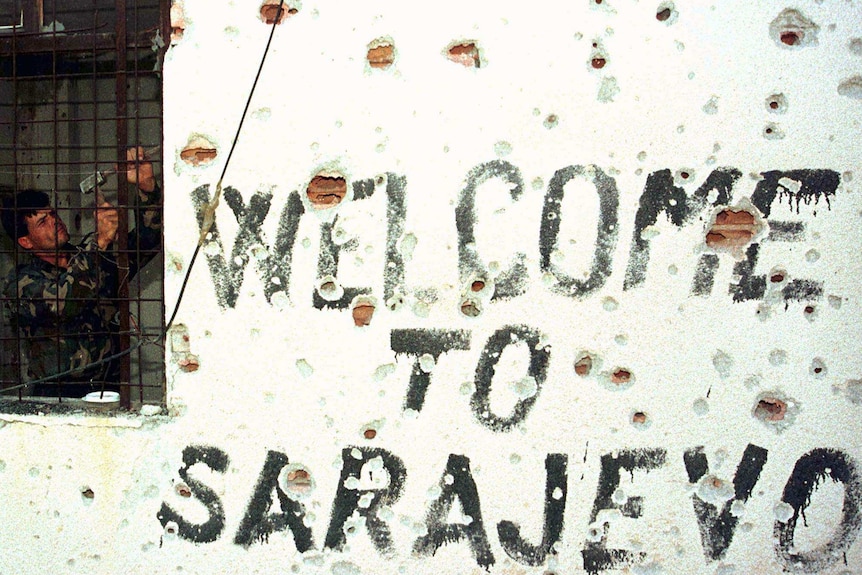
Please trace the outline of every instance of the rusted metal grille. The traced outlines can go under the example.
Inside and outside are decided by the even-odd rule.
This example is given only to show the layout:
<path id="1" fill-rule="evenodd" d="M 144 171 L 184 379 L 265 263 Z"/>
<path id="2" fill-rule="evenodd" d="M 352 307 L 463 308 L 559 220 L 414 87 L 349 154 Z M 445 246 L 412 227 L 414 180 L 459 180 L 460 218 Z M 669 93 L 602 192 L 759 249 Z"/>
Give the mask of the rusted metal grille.
<path id="1" fill-rule="evenodd" d="M 161 216 L 162 100 L 161 63 L 170 37 L 169 18 L 170 0 L 0 0 L 0 193 L 5 221 L 22 211 L 20 191 L 34 190 L 46 193 L 50 203 L 47 213 L 65 222 L 71 247 L 58 246 L 46 274 L 56 278 L 55 288 L 36 298 L 23 285 L 22 267 L 37 257 L 16 238 L 0 231 L 0 408 L 35 402 L 86 406 L 81 394 L 117 390 L 123 408 L 164 401 L 164 305 L 160 229 L 156 248 L 139 242 L 142 218 L 152 233 Z M 137 170 L 136 162 L 127 162 L 127 149 L 142 147 L 153 166 L 158 191 L 144 197 L 156 207 L 140 208 L 138 189 L 126 178 L 126 170 Z M 99 223 L 95 215 L 97 196 L 117 207 L 118 232 L 112 246 L 87 253 L 87 240 L 97 235 Z M 99 269 L 87 276 L 98 285 L 89 285 L 62 262 L 83 253 L 82 258 Z M 105 341 L 104 354 L 70 353 L 70 349 L 86 348 L 94 341 Z M 40 318 L 43 312 L 56 314 L 34 328 L 29 313 Z M 97 313 L 102 323 L 82 321 L 87 312 Z M 82 189 L 104 178 L 96 194 Z M 52 259 L 50 253 L 42 252 L 41 262 Z M 87 330 L 69 331 L 84 322 Z M 56 224 L 53 234 L 62 236 Z M 136 263 L 145 263 L 136 273 Z"/>

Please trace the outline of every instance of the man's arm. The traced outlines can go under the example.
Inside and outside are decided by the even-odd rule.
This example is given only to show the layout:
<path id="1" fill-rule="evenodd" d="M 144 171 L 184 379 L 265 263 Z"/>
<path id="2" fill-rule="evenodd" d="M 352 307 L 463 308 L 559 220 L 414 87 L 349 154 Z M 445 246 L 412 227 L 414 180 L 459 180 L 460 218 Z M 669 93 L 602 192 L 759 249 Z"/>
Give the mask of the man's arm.
<path id="1" fill-rule="evenodd" d="M 161 250 L 162 238 L 162 195 L 155 178 L 151 161 L 146 158 L 143 148 L 139 147 L 127 150 L 127 159 L 130 168 L 127 172 L 127 182 L 137 185 L 137 199 L 134 211 L 135 221 L 135 228 L 129 232 L 128 245 L 132 275 L 150 261 Z"/>
<path id="2" fill-rule="evenodd" d="M 128 182 L 135 185 L 137 189 L 133 209 L 135 227 L 128 233 L 127 246 L 129 261 L 129 277 L 133 276 L 160 251 L 162 240 L 162 196 L 155 179 L 152 164 L 146 157 L 142 147 L 127 149 L 127 168 L 125 172 Z M 96 240 L 99 249 L 104 251 L 110 248 L 116 238 L 118 230 L 118 214 L 116 208 L 99 196 L 97 200 L 98 207 L 96 211 Z"/>

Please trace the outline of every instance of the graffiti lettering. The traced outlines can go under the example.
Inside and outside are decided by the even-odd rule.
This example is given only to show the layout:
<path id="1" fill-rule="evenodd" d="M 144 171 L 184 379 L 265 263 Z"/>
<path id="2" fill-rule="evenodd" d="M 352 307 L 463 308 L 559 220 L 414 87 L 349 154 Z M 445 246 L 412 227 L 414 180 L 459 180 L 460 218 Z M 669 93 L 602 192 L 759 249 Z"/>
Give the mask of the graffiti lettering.
<path id="1" fill-rule="evenodd" d="M 507 431 L 525 419 L 537 400 L 546 377 L 550 354 L 548 347 L 540 345 L 541 336 L 538 330 L 525 326 L 507 326 L 498 330 L 489 338 L 477 365 L 475 380 L 475 389 L 470 402 L 474 415 L 479 422 L 494 431 Z M 520 398 L 509 416 L 501 417 L 492 412 L 490 401 L 491 388 L 496 366 L 504 349 L 511 345 L 520 344 L 527 349 L 529 356 L 529 365 L 526 378 L 521 381 L 519 393 Z"/>
<path id="2" fill-rule="evenodd" d="M 467 539 L 477 564 L 486 568 L 496 562 L 490 548 L 482 517 L 478 492 L 470 470 L 470 460 L 465 456 L 451 454 L 446 465 L 446 470 L 439 483 L 441 494 L 430 506 L 426 519 L 428 533 L 415 541 L 413 548 L 415 552 L 425 555 L 433 555 L 444 543 L 454 543 L 462 539 Z M 457 496 L 465 517 L 465 523 L 444 523 Z"/>
<path id="3" fill-rule="evenodd" d="M 595 166 L 570 166 L 555 171 L 545 195 L 539 233 L 539 268 L 555 279 L 548 285 L 552 291 L 576 298 L 585 298 L 604 286 L 612 272 L 612 255 L 617 242 L 619 197 L 616 180 Z M 230 260 L 226 260 L 216 224 L 212 225 L 205 250 L 220 307 L 234 308 L 251 251 L 264 250 L 257 267 L 269 302 L 274 293 L 288 291 L 292 256 L 298 225 L 305 211 L 297 192 L 291 192 L 282 212 L 275 245 L 268 247 L 263 241 L 261 226 L 270 208 L 272 193 L 255 192 L 246 207 L 238 191 L 225 187 L 225 198 L 239 225 Z M 773 203 L 787 199 L 792 210 L 799 214 L 801 204 L 813 206 L 813 214 L 822 199 L 828 208 L 840 182 L 839 173 L 821 168 L 763 172 L 751 198 L 751 205 L 759 211 L 769 228 L 767 236 L 748 245 L 744 259 L 733 266 L 738 281 L 728 288 L 736 303 L 765 297 L 766 276 L 755 274 L 761 242 L 799 242 L 805 237 L 805 222 L 771 219 Z M 639 201 L 623 287 L 626 291 L 644 285 L 650 257 L 650 241 L 644 230 L 657 223 L 662 212 L 676 228 L 690 225 L 708 209 L 730 204 L 733 190 L 742 173 L 734 167 L 716 168 L 690 196 L 677 184 L 669 168 L 649 173 Z M 563 216 L 561 208 L 566 184 L 580 176 L 591 180 L 599 197 L 599 217 L 591 267 L 586 279 L 577 279 L 552 261 Z M 496 177 L 509 184 L 512 201 L 519 201 L 525 188 L 520 170 L 508 161 L 496 160 L 478 165 L 467 174 L 454 215 L 458 238 L 458 267 L 461 283 L 488 279 L 488 269 L 476 249 L 474 229 L 477 223 L 475 204 L 477 187 Z M 398 244 L 404 233 L 407 210 L 405 175 L 386 173 L 386 206 L 387 230 L 382 292 L 387 303 L 404 288 L 405 263 Z M 510 266 L 495 277 L 492 301 L 524 295 L 528 278 L 525 252 L 513 252 Z M 320 248 L 317 271 L 320 277 L 337 275 L 339 252 L 355 249 L 355 242 L 338 245 L 331 238 L 336 219 L 320 225 Z M 691 290 L 692 295 L 710 296 L 720 259 L 715 253 L 703 253 L 697 263 Z M 822 298 L 823 283 L 807 279 L 792 279 L 783 288 L 783 299 L 798 301 Z M 355 295 L 374 292 L 372 287 L 348 288 L 333 301 L 315 293 L 312 302 L 315 308 L 345 309 Z M 191 193 L 199 225 L 203 225 L 203 213 L 210 200 L 207 186 L 201 186 Z M 367 178 L 353 183 L 353 202 L 374 196 L 375 182 Z"/>
<path id="4" fill-rule="evenodd" d="M 398 355 L 405 354 L 416 357 L 413 366 L 403 408 L 421 411 L 424 404 L 426 392 L 430 383 L 431 367 L 423 365 L 422 356 L 429 355 L 435 365 L 443 353 L 453 350 L 470 350 L 470 331 L 461 330 L 419 329 L 396 329 L 391 331 L 390 338 L 391 349 Z"/>
<path id="5" fill-rule="evenodd" d="M 319 282 L 328 277 L 336 278 L 338 273 L 339 256 L 342 251 L 354 251 L 358 246 L 358 241 L 354 238 L 340 245 L 333 242 L 332 233 L 338 219 L 338 215 L 330 222 L 322 222 L 320 226 L 320 246 L 318 257 L 317 273 Z M 357 295 L 370 293 L 372 288 L 362 287 L 348 287 L 344 286 L 340 297 L 333 299 L 327 299 L 321 296 L 319 290 L 315 290 L 312 297 L 313 305 L 316 309 L 332 308 L 345 309 Z M 353 182 L 353 201 L 358 201 L 374 195 L 374 181 L 369 179 Z"/>
<path id="6" fill-rule="evenodd" d="M 257 265 L 268 302 L 278 290 L 283 290 L 285 297 L 289 297 L 288 289 L 291 273 L 292 253 L 296 237 L 299 219 L 304 211 L 299 195 L 295 192 L 291 193 L 283 210 L 274 248 L 268 248 L 262 239 L 260 228 L 271 206 L 272 193 L 255 192 L 246 208 L 239 192 L 228 186 L 224 191 L 224 197 L 235 216 L 239 225 L 229 261 L 225 261 L 224 252 L 216 220 L 212 224 L 203 251 L 206 256 L 216 292 L 216 297 L 220 306 L 233 308 L 238 298 L 250 252 L 256 249 L 266 251 L 265 257 L 256 258 L 267 263 Z M 211 201 L 207 184 L 193 191 L 191 196 L 197 212 L 198 226 L 203 226 L 205 209 Z"/>
<path id="7" fill-rule="evenodd" d="M 221 501 L 217 493 L 212 489 L 188 474 L 189 468 L 198 463 L 202 463 L 218 473 L 226 473 L 229 460 L 228 455 L 223 451 L 215 447 L 201 446 L 187 446 L 182 453 L 183 465 L 177 473 L 187 484 L 192 494 L 206 507 L 209 517 L 204 523 L 196 524 L 188 522 L 176 511 L 165 502 L 156 516 L 165 529 L 169 523 L 175 523 L 177 527 L 177 536 L 198 543 L 209 543 L 219 538 L 224 528 L 225 522 L 225 512 Z"/>
<path id="8" fill-rule="evenodd" d="M 255 542 L 266 542 L 271 534 L 290 529 L 293 534 L 296 549 L 301 553 L 314 547 L 312 532 L 304 523 L 305 508 L 302 503 L 290 497 L 279 484 L 279 476 L 289 463 L 287 456 L 279 452 L 269 451 L 257 484 L 247 507 L 246 513 L 233 540 L 236 544 L 248 547 Z M 267 514 L 273 502 L 273 492 L 276 493 L 281 509 L 281 513 Z"/>
<path id="9" fill-rule="evenodd" d="M 398 240 L 404 235 L 404 223 L 406 219 L 406 202 L 405 195 L 406 177 L 392 173 L 386 174 L 387 220 L 386 261 L 384 268 L 384 301 L 388 302 L 394 297 L 397 291 L 403 287 L 405 280 L 405 271 L 403 257 L 398 247 Z"/>
<path id="10" fill-rule="evenodd" d="M 733 504 L 737 501 L 744 503 L 750 498 L 767 458 L 767 451 L 760 447 L 749 444 L 746 448 L 733 480 L 734 493 L 732 498 L 724 502 L 720 510 L 716 504 L 704 500 L 696 493 L 691 496 L 700 531 L 701 541 L 706 557 L 711 560 L 723 559 L 732 540 L 739 519 L 731 513 Z M 696 483 L 706 476 L 709 470 L 708 461 L 702 446 L 685 451 L 684 460 L 690 483 Z"/>
<path id="11" fill-rule="evenodd" d="M 570 166 L 556 172 L 549 184 L 542 214 L 539 245 L 542 271 L 549 272 L 557 279 L 551 287 L 552 291 L 573 297 L 580 298 L 590 295 L 603 286 L 611 272 L 612 266 L 612 254 L 618 237 L 617 220 L 619 198 L 615 180 L 596 166 Z M 551 261 L 551 254 L 556 247 L 562 215 L 561 205 L 563 200 L 565 184 L 576 177 L 590 177 L 599 196 L 599 216 L 595 249 L 589 276 L 584 280 L 575 279 Z"/>
<path id="12" fill-rule="evenodd" d="M 643 509 L 642 497 L 636 496 L 628 497 L 625 503 L 621 505 L 614 501 L 613 495 L 619 486 L 621 469 L 631 472 L 641 469 L 647 472 L 665 465 L 666 453 L 665 449 L 650 449 L 624 450 L 615 455 L 607 454 L 601 456 L 601 468 L 596 496 L 590 518 L 594 535 L 585 544 L 582 554 L 585 570 L 592 575 L 596 575 L 600 571 L 611 569 L 618 569 L 643 559 L 644 553 L 636 553 L 623 549 L 607 549 L 608 523 L 597 523 L 599 512 L 606 509 L 619 509 L 624 517 L 637 518 L 641 516 Z"/>
<path id="13" fill-rule="evenodd" d="M 793 511 L 788 519 L 774 522 L 774 551 L 788 572 L 817 573 L 837 563 L 856 541 L 862 526 L 862 481 L 855 460 L 841 450 L 817 448 L 799 457 L 780 497 Z M 381 556 L 393 557 L 399 549 L 384 513 L 398 503 L 407 484 L 408 471 L 400 457 L 385 449 L 349 446 L 342 450 L 340 471 L 323 549 L 347 554 L 347 537 L 364 529 Z M 425 533 L 412 541 L 412 552 L 421 556 L 434 556 L 443 545 L 466 542 L 477 565 L 489 569 L 496 561 L 483 518 L 480 496 L 466 455 L 450 454 L 436 489 L 437 494 L 425 511 Z M 644 499 L 631 495 L 623 502 L 616 495 L 623 473 L 647 472 L 666 466 L 667 456 L 664 448 L 622 449 L 601 455 L 598 484 L 589 520 L 589 534 L 581 550 L 584 571 L 593 574 L 637 564 L 647 556 L 641 551 L 607 547 L 610 524 L 601 512 L 610 510 L 635 520 L 643 515 Z M 300 492 L 294 492 L 284 479 L 303 467 L 290 463 L 284 453 L 269 451 L 233 542 L 242 547 L 269 543 L 275 534 L 291 531 L 298 553 L 317 550 Z M 541 541 L 536 545 L 526 542 L 516 521 L 500 520 L 496 528 L 500 547 L 511 559 L 528 567 L 546 564 L 562 537 L 568 492 L 567 454 L 549 453 L 545 459 L 544 511 Z M 692 500 L 706 563 L 724 558 L 732 541 L 737 522 L 731 508 L 754 497 L 754 488 L 767 461 L 767 450 L 749 443 L 745 449 L 733 479 L 733 493 L 720 506 L 696 493 Z M 166 530 L 175 524 L 178 538 L 197 544 L 216 542 L 225 527 L 225 512 L 218 492 L 195 478 L 189 469 L 200 463 L 220 474 L 227 471 L 229 456 L 218 447 L 190 445 L 183 450 L 183 464 L 177 473 L 188 485 L 192 496 L 206 508 L 209 518 L 201 524 L 191 523 L 165 502 L 155 516 Z M 804 516 L 818 485 L 828 479 L 843 485 L 844 495 L 840 520 L 830 539 L 816 548 L 800 552 L 793 548 L 798 519 Z M 703 447 L 694 447 L 683 452 L 684 469 L 690 483 L 709 481 L 709 464 Z M 277 498 L 280 512 L 269 510 Z"/>
<path id="14" fill-rule="evenodd" d="M 782 500 L 793 508 L 792 516 L 785 522 L 777 520 L 774 525 L 775 551 L 787 570 L 805 573 L 819 573 L 838 562 L 857 538 L 862 524 L 862 480 L 854 460 L 847 454 L 839 450 L 820 448 L 808 452 L 797 461 L 784 489 Z M 798 519 L 810 504 L 813 493 L 819 483 L 828 478 L 844 486 L 844 497 L 840 522 L 830 540 L 812 550 L 801 552 L 794 551 L 794 537 Z"/>
<path id="15" fill-rule="evenodd" d="M 690 196 L 686 195 L 684 189 L 675 185 L 673 176 L 669 168 L 654 172 L 649 175 L 639 202 L 632 238 L 632 243 L 624 286 L 626 290 L 639 286 L 644 283 L 650 254 L 650 240 L 644 237 L 644 232 L 647 227 L 656 224 L 659 214 L 664 213 L 673 224 L 678 227 L 689 224 L 707 207 L 709 193 L 714 190 L 718 193 L 712 205 L 727 205 L 730 201 L 732 187 L 742 174 L 734 168 L 722 168 L 713 171 L 703 184 Z"/>
<path id="16" fill-rule="evenodd" d="M 378 516 L 378 508 L 391 505 L 400 497 L 407 472 L 401 459 L 386 450 L 355 447 L 342 450 L 342 468 L 338 489 L 333 504 L 330 523 L 325 542 L 325 547 L 337 550 L 343 549 L 346 539 L 345 532 L 357 527 L 345 525 L 354 512 L 365 518 L 365 525 L 375 547 L 381 554 L 391 554 L 394 550 L 390 531 L 386 523 Z"/>
<path id="17" fill-rule="evenodd" d="M 559 541 L 563 530 L 567 491 L 567 467 L 568 457 L 564 454 L 549 454 L 545 459 L 546 477 L 542 542 L 537 547 L 523 540 L 520 534 L 520 528 L 516 523 L 505 520 L 499 522 L 497 526 L 499 540 L 506 554 L 520 563 L 531 566 L 536 566 L 544 564 L 548 554 L 552 552 L 554 544 Z"/>
<path id="18" fill-rule="evenodd" d="M 518 200 L 523 193 L 524 185 L 520 170 L 509 162 L 497 160 L 477 166 L 468 173 L 466 185 L 460 195 L 460 199 L 455 214 L 456 225 L 458 233 L 458 250 L 460 278 L 462 284 L 470 283 L 475 279 L 487 280 L 488 271 L 476 250 L 474 228 L 477 220 L 475 206 L 476 189 L 483 183 L 492 178 L 500 178 L 512 186 L 510 193 L 512 200 Z M 501 272 L 495 281 L 495 290 L 492 298 L 506 298 L 520 295 L 526 291 L 527 273 L 525 262 L 526 254 L 517 251 L 512 258 L 513 263 L 509 269 Z"/>

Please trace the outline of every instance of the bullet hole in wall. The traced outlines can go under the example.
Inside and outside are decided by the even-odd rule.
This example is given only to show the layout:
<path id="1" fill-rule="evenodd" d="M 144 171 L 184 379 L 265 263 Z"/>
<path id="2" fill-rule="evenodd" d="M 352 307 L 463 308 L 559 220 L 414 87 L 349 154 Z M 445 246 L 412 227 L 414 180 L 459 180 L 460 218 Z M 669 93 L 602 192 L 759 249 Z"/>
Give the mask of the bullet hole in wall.
<path id="1" fill-rule="evenodd" d="M 706 235 L 706 244 L 713 248 L 730 248 L 735 249 L 747 245 L 761 228 L 753 214 L 745 210 L 726 209 L 716 214 L 715 220 Z"/>
<path id="2" fill-rule="evenodd" d="M 631 373 L 628 369 L 618 368 L 612 372 L 611 377 L 611 382 L 615 384 L 621 385 L 630 383 L 631 379 Z"/>
<path id="3" fill-rule="evenodd" d="M 313 491 L 314 487 L 314 481 L 310 472 L 304 466 L 297 464 L 289 464 L 284 467 L 279 474 L 278 481 L 279 486 L 290 499 L 297 500 L 305 497 Z"/>
<path id="4" fill-rule="evenodd" d="M 82 499 L 87 500 L 93 500 L 95 496 L 94 491 L 88 487 L 86 487 L 81 490 Z"/>
<path id="5" fill-rule="evenodd" d="M 388 68 L 394 63 L 395 57 L 395 49 L 393 43 L 387 39 L 377 39 L 368 45 L 367 58 L 368 63 L 371 68 L 380 69 L 384 69 Z"/>
<path id="6" fill-rule="evenodd" d="M 171 252 L 170 251 L 167 255 L 166 271 L 175 273 L 183 271 L 184 266 L 183 259 L 181 255 Z"/>
<path id="7" fill-rule="evenodd" d="M 591 68 L 595 70 L 600 70 L 606 67 L 608 63 L 608 57 L 606 52 L 599 39 L 595 39 L 591 44 L 592 48 L 588 65 Z"/>
<path id="8" fill-rule="evenodd" d="M 669 25 L 676 21 L 678 15 L 674 2 L 663 2 L 657 7 L 656 14 L 656 20 Z"/>
<path id="9" fill-rule="evenodd" d="M 786 271 L 780 268 L 775 268 L 770 272 L 769 279 L 770 283 L 775 284 L 782 284 L 786 282 L 787 276 Z"/>
<path id="10" fill-rule="evenodd" d="M 466 298 L 462 300 L 460 306 L 460 310 L 463 315 L 469 317 L 476 317 L 482 314 L 482 308 L 481 303 L 477 300 L 473 298 Z"/>
<path id="11" fill-rule="evenodd" d="M 771 390 L 759 394 L 751 411 L 752 416 L 772 430 L 779 433 L 786 431 L 794 422 L 800 411 L 800 406 L 796 400 L 777 390 Z"/>
<path id="12" fill-rule="evenodd" d="M 754 416 L 760 420 L 773 422 L 783 420 L 787 413 L 787 403 L 779 398 L 773 397 L 764 397 L 757 402 L 754 409 Z"/>
<path id="13" fill-rule="evenodd" d="M 773 123 L 770 123 L 765 126 L 763 130 L 763 134 L 764 138 L 771 140 L 779 140 L 784 138 L 785 134 L 777 124 Z"/>
<path id="14" fill-rule="evenodd" d="M 765 103 L 767 110 L 772 113 L 782 114 L 786 112 L 787 108 L 787 100 L 784 94 L 779 93 L 777 94 L 772 94 L 766 98 Z"/>
<path id="15" fill-rule="evenodd" d="M 825 376 L 827 372 L 826 366 L 824 362 L 821 358 L 814 358 L 811 363 L 809 370 L 810 374 L 816 377 L 821 378 Z"/>
<path id="16" fill-rule="evenodd" d="M 786 364 L 788 356 L 787 352 L 782 349 L 775 349 L 769 352 L 768 359 L 771 365 L 778 366 Z"/>
<path id="17" fill-rule="evenodd" d="M 820 28 L 796 9 L 785 9 L 770 23 L 769 34 L 778 45 L 784 48 L 798 48 L 817 44 L 817 35 Z"/>
<path id="18" fill-rule="evenodd" d="M 338 282 L 334 276 L 328 275 L 317 280 L 316 285 L 316 291 L 319 296 L 326 301 L 338 301 L 344 296 L 344 289 Z"/>
<path id="19" fill-rule="evenodd" d="M 501 159 L 511 154 L 513 149 L 512 143 L 502 140 L 495 142 L 494 147 L 494 151 L 496 156 Z"/>
<path id="20" fill-rule="evenodd" d="M 789 30 L 781 32 L 780 37 L 781 42 L 788 45 L 792 46 L 797 44 L 800 40 L 800 32 L 793 30 Z"/>
<path id="21" fill-rule="evenodd" d="M 376 299 L 370 296 L 357 296 L 352 304 L 352 316 L 355 326 L 362 327 L 370 325 L 374 313 L 376 308 Z"/>
<path id="22" fill-rule="evenodd" d="M 556 114 L 549 114 L 545 119 L 543 123 L 544 127 L 548 129 L 554 128 L 558 125 L 559 119 Z"/>
<path id="23" fill-rule="evenodd" d="M 366 428 L 363 432 L 363 437 L 366 439 L 370 440 L 375 438 L 377 434 L 377 431 L 373 428 Z"/>
<path id="24" fill-rule="evenodd" d="M 862 405 L 862 380 L 858 379 L 847 379 L 842 382 L 837 382 L 832 385 L 832 390 L 833 394 L 842 394 L 852 405 Z"/>
<path id="25" fill-rule="evenodd" d="M 347 193 L 347 183 L 345 178 L 339 174 L 318 174 L 313 177 L 307 187 L 306 194 L 313 207 L 317 209 L 328 209 L 338 204 L 343 200 Z"/>
<path id="26" fill-rule="evenodd" d="M 180 158 L 185 162 L 193 166 L 197 166 L 210 163 L 217 157 L 217 149 L 215 145 L 206 138 L 199 136 L 192 136 L 189 140 L 186 146 L 180 153 Z"/>
<path id="27" fill-rule="evenodd" d="M 398 293 L 395 294 L 385 302 L 386 307 L 391 311 L 395 312 L 399 310 L 406 306 L 407 300 L 403 294 Z"/>
<path id="28" fill-rule="evenodd" d="M 482 63 L 478 47 L 474 41 L 458 41 L 449 45 L 446 50 L 446 55 L 449 60 L 453 62 L 458 63 L 466 67 L 481 68 Z"/>
<path id="29" fill-rule="evenodd" d="M 171 4 L 170 13 L 171 35 L 170 41 L 172 45 L 180 41 L 183 37 L 185 26 L 183 4 L 176 2 Z"/>
<path id="30" fill-rule="evenodd" d="M 837 89 L 838 94 L 847 97 L 857 99 L 862 99 L 862 76 L 856 75 L 845 80 L 840 83 Z"/>
<path id="31" fill-rule="evenodd" d="M 691 168 L 686 167 L 682 168 L 675 172 L 674 176 L 675 184 L 682 186 L 694 180 L 695 175 L 695 171 Z M 675 200 L 672 199 L 667 202 L 672 206 L 676 206 Z"/>
<path id="32" fill-rule="evenodd" d="M 194 354 L 190 353 L 184 353 L 177 361 L 178 365 L 182 371 L 188 373 L 197 371 L 200 367 L 200 361 L 198 357 Z"/>
<path id="33" fill-rule="evenodd" d="M 649 426 L 650 421 L 648 416 L 645 412 L 641 411 L 636 411 L 631 414 L 631 423 L 634 427 L 639 428 L 645 428 Z"/>
<path id="34" fill-rule="evenodd" d="M 175 485 L 175 490 L 178 495 L 182 497 L 187 498 L 191 497 L 192 493 L 190 488 L 185 482 L 180 482 Z"/>
<path id="35" fill-rule="evenodd" d="M 260 6 L 260 17 L 266 24 L 271 25 L 276 23 L 276 18 L 278 18 L 278 24 L 281 24 L 289 15 L 293 15 L 298 12 L 298 8 L 289 4 L 288 2 L 284 2 L 281 8 L 281 13 L 279 16 L 279 10 L 280 0 L 267 0 Z"/>
<path id="36" fill-rule="evenodd" d="M 590 375 L 593 365 L 593 359 L 591 355 L 583 353 L 574 361 L 574 370 L 577 375 L 584 377 Z"/>

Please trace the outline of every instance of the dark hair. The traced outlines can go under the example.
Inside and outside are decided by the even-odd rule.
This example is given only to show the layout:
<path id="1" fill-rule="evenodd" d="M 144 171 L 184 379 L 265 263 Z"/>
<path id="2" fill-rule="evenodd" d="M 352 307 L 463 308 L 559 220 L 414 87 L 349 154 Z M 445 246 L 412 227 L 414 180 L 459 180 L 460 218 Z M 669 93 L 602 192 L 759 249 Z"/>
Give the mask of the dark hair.
<path id="1" fill-rule="evenodd" d="M 29 231 L 25 218 L 32 217 L 39 210 L 47 208 L 51 205 L 50 198 L 47 193 L 37 190 L 28 189 L 19 192 L 14 198 L 8 198 L 4 200 L 0 216 L 2 220 L 2 226 L 10 238 L 16 241 L 20 238 L 28 235 Z"/>

